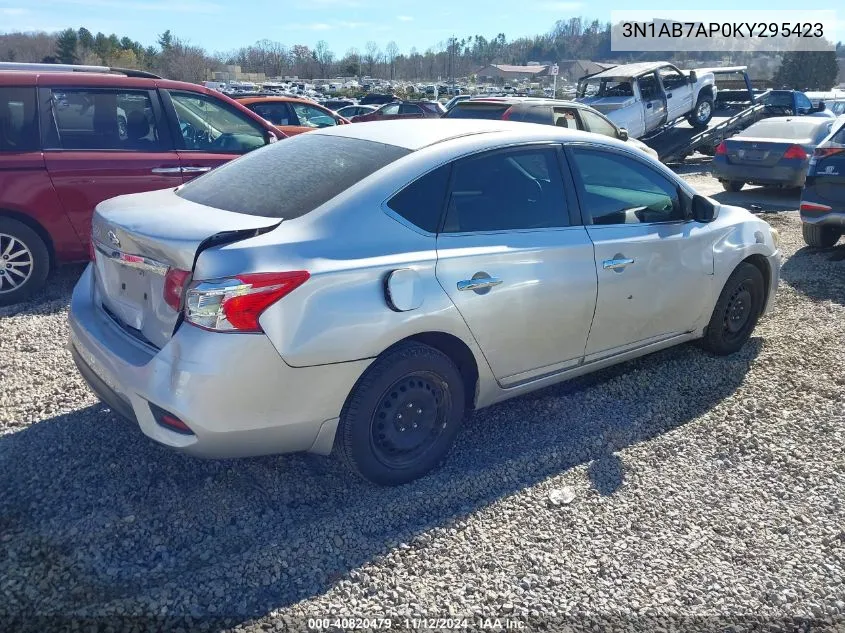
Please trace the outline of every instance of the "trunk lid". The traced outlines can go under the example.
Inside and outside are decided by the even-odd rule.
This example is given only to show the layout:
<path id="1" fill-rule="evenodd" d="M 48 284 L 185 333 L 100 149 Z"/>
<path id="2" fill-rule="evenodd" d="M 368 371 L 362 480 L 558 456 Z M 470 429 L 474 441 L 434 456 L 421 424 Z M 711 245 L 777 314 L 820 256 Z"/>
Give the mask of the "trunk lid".
<path id="1" fill-rule="evenodd" d="M 801 145 L 801 143 L 790 139 L 753 138 L 745 137 L 739 138 L 726 139 L 726 145 L 728 161 L 733 164 L 751 165 L 765 167 L 774 166 L 780 161 L 786 151 L 794 145 Z M 811 148 L 807 153 L 812 154 Z"/>
<path id="2" fill-rule="evenodd" d="M 188 201 L 169 189 L 160 191 L 116 197 L 98 205 L 93 217 L 92 232 L 96 253 L 95 264 L 95 299 L 109 316 L 126 332 L 146 344 L 161 348 L 171 337 L 180 313 L 165 302 L 164 295 L 165 276 L 170 268 L 192 271 L 197 254 L 209 246 L 245 239 L 275 227 L 282 221 L 277 218 L 254 216 L 222 210 Z"/>

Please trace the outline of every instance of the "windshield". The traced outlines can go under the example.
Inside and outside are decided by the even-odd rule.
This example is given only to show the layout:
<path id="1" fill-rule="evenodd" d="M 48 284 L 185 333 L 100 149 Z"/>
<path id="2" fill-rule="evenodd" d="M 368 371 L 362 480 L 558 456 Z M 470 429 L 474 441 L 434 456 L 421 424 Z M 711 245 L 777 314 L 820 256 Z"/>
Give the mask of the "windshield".
<path id="1" fill-rule="evenodd" d="M 739 137 L 780 139 L 799 140 L 818 138 L 823 131 L 826 135 L 827 122 L 813 117 L 803 118 L 799 120 L 792 119 L 782 120 L 768 119 L 756 123 L 739 133 Z"/>
<path id="2" fill-rule="evenodd" d="M 311 133 L 296 136 L 268 146 L 222 166 L 180 187 L 175 193 L 186 200 L 223 210 L 257 216 L 292 219 L 306 214 L 390 163 L 410 153 L 409 149 L 365 140 Z"/>
<path id="3" fill-rule="evenodd" d="M 608 78 L 593 78 L 579 81 L 577 96 L 580 98 L 585 97 L 629 97 L 633 96 L 633 89 L 630 79 Z"/>

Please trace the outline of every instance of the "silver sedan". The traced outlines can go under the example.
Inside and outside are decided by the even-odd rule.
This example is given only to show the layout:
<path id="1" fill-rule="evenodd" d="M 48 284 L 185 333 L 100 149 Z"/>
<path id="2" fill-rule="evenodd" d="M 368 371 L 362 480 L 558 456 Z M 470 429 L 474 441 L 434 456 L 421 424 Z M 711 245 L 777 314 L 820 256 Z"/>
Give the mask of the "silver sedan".
<path id="1" fill-rule="evenodd" d="M 202 457 L 231 457 L 297 451 L 338 452 L 359 475 L 379 484 L 400 484 L 421 476 L 445 459 L 466 416 L 476 409 L 663 348 L 698 338 L 714 354 L 738 351 L 773 301 L 781 262 L 776 230 L 746 211 L 702 197 L 660 163 L 614 139 L 550 126 L 483 120 L 408 120 L 321 129 L 262 148 L 176 189 L 118 197 L 98 206 L 91 231 L 95 256 L 75 288 L 70 309 L 71 349 L 80 371 L 101 399 L 158 443 Z"/>

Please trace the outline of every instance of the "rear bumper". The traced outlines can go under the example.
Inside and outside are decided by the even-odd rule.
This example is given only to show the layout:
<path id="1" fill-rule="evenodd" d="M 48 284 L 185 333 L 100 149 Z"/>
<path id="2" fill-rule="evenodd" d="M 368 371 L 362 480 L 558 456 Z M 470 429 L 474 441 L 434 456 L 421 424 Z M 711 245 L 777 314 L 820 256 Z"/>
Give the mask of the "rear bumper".
<path id="1" fill-rule="evenodd" d="M 766 185 L 781 185 L 791 187 L 803 187 L 806 177 L 806 168 L 800 169 L 782 166 L 765 167 L 749 165 L 738 165 L 714 160 L 712 164 L 714 176 L 719 180 L 730 181 L 742 181 L 748 183 Z"/>
<path id="2" fill-rule="evenodd" d="M 304 451 L 328 453 L 331 449 L 340 411 L 350 391 L 370 360 L 294 369 L 286 365 L 267 336 L 258 334 L 224 334 L 207 332 L 185 324 L 161 350 L 148 347 L 124 334 L 95 303 L 92 270 L 89 265 L 74 290 L 70 308 L 70 349 L 82 375 L 100 399 L 121 416 L 136 421 L 145 435 L 162 444 L 197 456 L 218 458 Z M 151 403 L 179 418 L 191 428 L 193 435 L 176 432 L 160 425 L 152 415 Z"/>
<path id="3" fill-rule="evenodd" d="M 805 223 L 829 226 L 836 226 L 845 229 L 845 210 L 839 211 L 811 211 L 801 210 L 800 215 L 801 221 Z"/>

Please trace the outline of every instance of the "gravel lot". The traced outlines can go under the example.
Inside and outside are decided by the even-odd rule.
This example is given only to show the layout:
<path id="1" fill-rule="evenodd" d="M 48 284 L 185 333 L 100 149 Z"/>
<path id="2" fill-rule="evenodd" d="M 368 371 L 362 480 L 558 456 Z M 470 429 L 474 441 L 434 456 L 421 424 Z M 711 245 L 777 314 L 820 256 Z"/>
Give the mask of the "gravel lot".
<path id="1" fill-rule="evenodd" d="M 84 386 L 66 350 L 66 302 L 80 268 L 63 270 L 46 295 L 26 306 L 0 311 L 0 614 L 7 628 L 41 630 L 69 624 L 66 620 L 31 620 L 32 616 L 144 616 L 113 621 L 149 629 L 149 616 L 194 616 L 194 621 L 156 619 L 159 628 L 178 623 L 218 630 L 265 630 L 305 625 L 307 616 L 390 616 L 396 626 L 405 615 L 512 617 L 550 628 L 618 625 L 635 629 L 720 630 L 733 622 L 740 631 L 789 619 L 779 630 L 794 630 L 797 618 L 814 618 L 827 630 L 845 630 L 845 247 L 812 253 L 803 248 L 796 212 L 765 215 L 781 232 L 786 260 L 775 313 L 760 324 L 748 346 L 731 358 L 715 358 L 688 344 L 482 411 L 467 424 L 446 467 L 419 482 L 397 489 L 378 489 L 348 477 L 337 461 L 309 455 L 209 462 L 184 457 L 152 444 L 134 426 L 114 418 Z M 705 173 L 688 178 L 708 194 L 719 188 Z"/>

